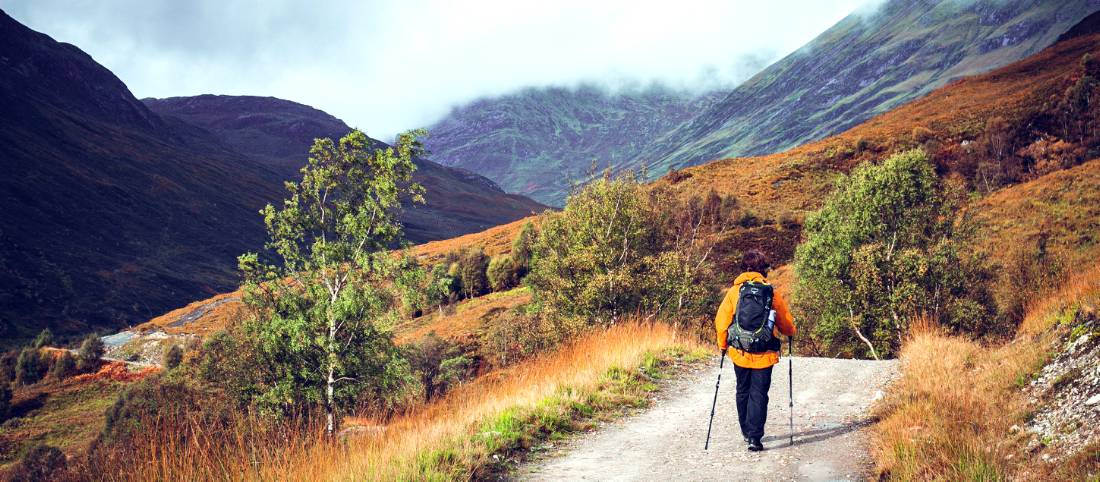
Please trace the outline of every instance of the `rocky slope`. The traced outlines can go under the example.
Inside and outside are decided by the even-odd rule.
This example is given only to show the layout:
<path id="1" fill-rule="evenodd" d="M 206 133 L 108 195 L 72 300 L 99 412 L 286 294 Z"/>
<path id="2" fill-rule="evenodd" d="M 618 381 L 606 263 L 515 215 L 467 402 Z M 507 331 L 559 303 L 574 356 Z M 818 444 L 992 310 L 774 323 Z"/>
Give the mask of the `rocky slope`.
<path id="1" fill-rule="evenodd" d="M 610 93 L 598 87 L 584 86 L 576 88 L 533 88 L 491 99 L 482 99 L 455 109 L 446 117 L 429 128 L 430 135 L 426 143 L 432 158 L 446 165 L 463 167 L 485 175 L 500 184 L 505 190 L 530 196 L 538 201 L 553 205 L 563 204 L 572 182 L 584 180 L 594 166 L 598 170 L 626 163 L 637 157 L 648 144 L 715 102 L 722 94 L 714 93 L 696 95 L 655 86 L 639 91 Z"/>

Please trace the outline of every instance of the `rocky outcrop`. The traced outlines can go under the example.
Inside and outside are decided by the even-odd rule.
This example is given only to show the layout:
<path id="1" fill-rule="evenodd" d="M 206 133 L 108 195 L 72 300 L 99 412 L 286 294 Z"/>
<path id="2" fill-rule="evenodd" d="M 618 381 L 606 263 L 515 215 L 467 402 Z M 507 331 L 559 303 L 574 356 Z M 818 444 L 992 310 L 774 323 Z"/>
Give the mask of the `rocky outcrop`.
<path id="1" fill-rule="evenodd" d="M 1066 333 L 1056 342 L 1055 354 L 1027 389 L 1034 411 L 1025 428 L 1031 436 L 1028 448 L 1033 451 L 1042 451 L 1040 456 L 1046 461 L 1056 461 L 1074 454 L 1096 442 L 1100 442 L 1100 402 L 1100 319 L 1093 307 L 1076 308 L 1076 314 L 1068 313 L 1063 328 Z"/>

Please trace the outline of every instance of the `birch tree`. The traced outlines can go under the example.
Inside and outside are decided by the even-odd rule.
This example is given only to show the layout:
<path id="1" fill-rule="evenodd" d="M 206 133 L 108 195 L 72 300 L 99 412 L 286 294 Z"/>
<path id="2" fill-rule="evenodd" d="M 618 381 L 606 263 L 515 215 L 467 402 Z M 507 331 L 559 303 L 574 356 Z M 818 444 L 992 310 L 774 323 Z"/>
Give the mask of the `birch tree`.
<path id="1" fill-rule="evenodd" d="M 394 282 L 394 270 L 405 269 L 389 251 L 401 238 L 402 230 L 395 215 L 403 199 L 422 203 L 422 188 L 410 180 L 415 167 L 412 159 L 420 149 L 416 132 L 401 134 L 394 147 L 378 146 L 357 129 L 336 142 L 329 139 L 316 139 L 300 181 L 286 183 L 288 196 L 279 208 L 268 204 L 261 212 L 269 237 L 265 250 L 273 262 L 253 252 L 240 256 L 239 265 L 245 279 L 245 300 L 253 313 L 245 329 L 253 344 L 265 379 L 256 384 L 255 400 L 262 406 L 279 409 L 320 404 L 325 415 L 327 432 L 333 435 L 342 409 L 370 390 L 382 396 L 396 385 L 401 364 L 389 330 L 400 302 Z"/>

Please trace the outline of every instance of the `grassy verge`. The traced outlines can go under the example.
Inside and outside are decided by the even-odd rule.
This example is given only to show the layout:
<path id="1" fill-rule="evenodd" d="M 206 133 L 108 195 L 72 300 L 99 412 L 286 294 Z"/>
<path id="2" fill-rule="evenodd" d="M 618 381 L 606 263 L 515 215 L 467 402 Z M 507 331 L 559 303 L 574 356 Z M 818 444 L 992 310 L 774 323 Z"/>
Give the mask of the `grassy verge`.
<path id="1" fill-rule="evenodd" d="M 0 468 L 15 461 L 33 446 L 43 443 L 63 449 L 66 453 L 75 454 L 85 450 L 102 430 L 105 410 L 114 400 L 124 383 L 108 380 L 95 380 L 88 382 L 44 382 L 36 386 L 20 389 L 13 401 L 13 410 L 17 416 L 0 425 Z"/>
<path id="2" fill-rule="evenodd" d="M 999 346 L 984 346 L 971 340 L 946 335 L 931 328 L 914 332 L 900 354 L 904 364 L 902 376 L 891 388 L 885 403 L 879 408 L 881 421 L 876 428 L 875 456 L 880 477 L 898 480 L 1003 480 L 1017 477 L 1031 462 L 1028 454 L 1022 449 L 1027 437 L 1012 427 L 1025 425 L 1030 410 L 1023 389 L 1051 357 L 1050 349 L 1058 331 L 1056 326 L 1073 317 L 1083 302 L 1094 303 L 1100 300 L 1100 268 L 1077 276 L 1055 295 L 1031 307 L 1014 340 Z M 1049 469 L 1053 475 L 1077 481 L 1086 468 L 1089 456 L 1095 449 L 1083 448 L 1083 457 L 1074 457 L 1067 463 Z"/>
<path id="3" fill-rule="evenodd" d="M 648 403 L 647 395 L 657 388 L 659 379 L 706 354 L 692 336 L 664 323 L 626 323 L 593 331 L 557 349 L 533 357 L 512 366 L 488 373 L 449 392 L 444 398 L 392 419 L 352 418 L 338 441 L 325 441 L 316 429 L 303 431 L 267 430 L 244 418 L 219 431 L 194 426 L 196 435 L 180 441 L 160 441 L 162 431 L 148 427 L 149 439 L 137 442 L 127 460 L 142 460 L 146 463 L 118 465 L 116 470 L 100 470 L 96 473 L 104 480 L 457 480 L 478 479 L 504 473 L 523 457 L 523 451 L 547 440 L 557 439 Z"/>

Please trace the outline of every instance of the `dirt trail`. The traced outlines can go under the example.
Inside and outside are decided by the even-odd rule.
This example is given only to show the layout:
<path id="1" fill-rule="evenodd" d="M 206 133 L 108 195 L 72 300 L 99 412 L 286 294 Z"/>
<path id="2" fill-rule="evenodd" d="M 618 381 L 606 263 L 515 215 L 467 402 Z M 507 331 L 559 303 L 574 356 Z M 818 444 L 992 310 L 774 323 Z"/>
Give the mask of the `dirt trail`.
<path id="1" fill-rule="evenodd" d="M 867 446 L 868 409 L 897 371 L 897 361 L 869 361 L 795 357 L 794 362 L 794 446 L 788 443 L 788 359 L 784 359 L 773 372 L 764 452 L 749 453 L 739 432 L 734 402 L 735 378 L 728 359 L 723 374 L 709 451 L 703 449 L 718 367 L 711 367 L 684 375 L 664 388 L 650 408 L 638 414 L 610 424 L 556 448 L 519 469 L 515 475 L 520 480 L 853 480 L 865 478 L 872 465 Z"/>

